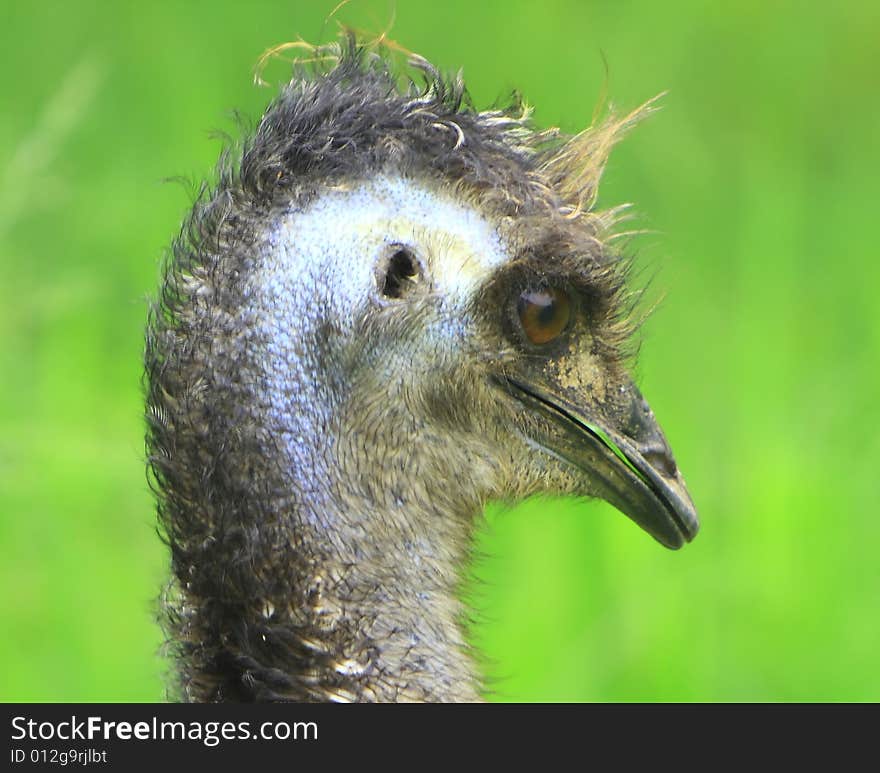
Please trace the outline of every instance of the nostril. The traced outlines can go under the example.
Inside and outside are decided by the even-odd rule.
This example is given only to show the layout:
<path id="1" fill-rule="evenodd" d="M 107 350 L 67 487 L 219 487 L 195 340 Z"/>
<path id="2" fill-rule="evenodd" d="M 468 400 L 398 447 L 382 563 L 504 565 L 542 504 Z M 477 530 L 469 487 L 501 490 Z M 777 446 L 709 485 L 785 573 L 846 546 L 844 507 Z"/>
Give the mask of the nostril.
<path id="1" fill-rule="evenodd" d="M 677 466 L 669 447 L 649 447 L 640 449 L 643 457 L 648 464 L 667 478 L 674 478 L 677 474 Z"/>

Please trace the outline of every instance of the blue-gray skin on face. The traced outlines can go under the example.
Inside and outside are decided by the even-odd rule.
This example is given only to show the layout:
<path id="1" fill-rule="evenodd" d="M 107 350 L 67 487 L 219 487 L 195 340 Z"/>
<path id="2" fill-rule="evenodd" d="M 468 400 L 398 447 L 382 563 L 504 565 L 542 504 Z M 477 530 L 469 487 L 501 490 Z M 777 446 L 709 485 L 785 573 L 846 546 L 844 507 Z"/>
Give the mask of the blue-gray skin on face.
<path id="1" fill-rule="evenodd" d="M 445 81 L 421 60 L 428 86 L 400 88 L 383 61 L 351 41 L 335 47 L 336 65 L 321 72 L 298 72 L 243 148 L 238 162 L 222 161 L 219 184 L 197 203 L 175 248 L 147 333 L 148 445 L 163 529 L 171 549 L 175 581 L 167 604 L 169 636 L 178 653 L 182 697 L 195 700 L 477 700 L 481 688 L 461 626 L 466 613 L 456 595 L 476 518 L 490 499 L 514 501 L 538 492 L 605 497 L 667 546 L 677 548 L 697 533 L 696 513 L 663 435 L 623 364 L 628 339 L 625 263 L 604 242 L 614 215 L 590 209 L 608 149 L 633 115 L 571 138 L 534 130 L 521 110 L 477 112 L 465 102 L 461 83 Z M 535 341 L 523 319 L 523 298 L 564 298 L 565 316 L 547 340 Z"/>

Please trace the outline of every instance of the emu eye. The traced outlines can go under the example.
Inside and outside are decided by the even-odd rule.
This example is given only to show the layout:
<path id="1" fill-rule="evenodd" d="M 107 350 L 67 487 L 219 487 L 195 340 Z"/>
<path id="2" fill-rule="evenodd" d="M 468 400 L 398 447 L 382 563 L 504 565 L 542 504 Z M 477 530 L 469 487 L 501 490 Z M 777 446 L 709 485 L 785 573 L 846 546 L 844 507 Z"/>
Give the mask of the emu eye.
<path id="1" fill-rule="evenodd" d="M 518 299 L 517 308 L 520 323 L 529 341 L 536 345 L 544 345 L 558 338 L 567 328 L 571 314 L 571 304 L 569 296 L 564 290 L 553 288 L 523 292 Z"/>

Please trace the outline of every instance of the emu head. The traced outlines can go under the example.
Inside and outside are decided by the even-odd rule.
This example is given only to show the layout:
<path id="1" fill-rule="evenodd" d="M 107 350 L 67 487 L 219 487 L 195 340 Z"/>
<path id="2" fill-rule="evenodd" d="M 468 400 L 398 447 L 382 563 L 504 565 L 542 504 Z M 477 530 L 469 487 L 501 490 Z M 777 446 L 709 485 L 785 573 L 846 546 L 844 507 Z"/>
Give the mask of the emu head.
<path id="1" fill-rule="evenodd" d="M 147 355 L 150 459 L 177 583 L 169 605 L 171 636 L 179 648 L 184 694 L 190 698 L 473 699 L 480 690 L 460 628 L 462 612 L 456 589 L 476 516 L 490 499 L 514 501 L 538 492 L 606 498 L 667 547 L 678 548 L 697 532 L 697 516 L 663 433 L 625 368 L 629 338 L 626 262 L 606 246 L 614 213 L 593 211 L 596 186 L 610 146 L 637 116 L 615 119 L 572 138 L 534 130 L 521 107 L 478 113 L 467 102 L 461 81 L 445 81 L 424 60 L 415 60 L 427 85 L 400 88 L 384 60 L 351 42 L 330 48 L 335 64 L 316 73 L 299 72 L 264 116 L 236 162 L 223 159 L 218 186 L 199 200 L 175 249 L 148 331 Z"/>

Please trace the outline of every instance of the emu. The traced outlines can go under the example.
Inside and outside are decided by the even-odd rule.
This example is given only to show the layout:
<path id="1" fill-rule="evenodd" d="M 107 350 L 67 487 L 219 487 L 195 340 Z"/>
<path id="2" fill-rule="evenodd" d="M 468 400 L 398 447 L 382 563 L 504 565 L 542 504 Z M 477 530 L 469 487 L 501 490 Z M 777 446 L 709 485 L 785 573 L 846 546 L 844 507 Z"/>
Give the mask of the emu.
<path id="1" fill-rule="evenodd" d="M 697 514 L 663 433 L 626 368 L 633 331 L 627 261 L 608 245 L 617 212 L 596 210 L 597 185 L 610 148 L 644 111 L 610 118 L 575 137 L 534 127 L 522 103 L 480 113 L 469 102 L 461 77 L 445 78 L 425 59 L 412 58 L 413 78 L 400 78 L 387 56 L 351 37 L 315 50 L 323 65 L 295 67 L 294 75 L 238 150 L 222 156 L 216 184 L 197 199 L 172 249 L 146 333 L 147 451 L 161 530 L 170 550 L 174 578 L 164 599 L 166 627 L 177 661 L 180 698 L 197 701 L 480 701 L 484 689 L 465 637 L 459 587 L 478 519 L 487 500 L 515 501 L 537 493 L 605 498 L 668 548 L 678 548 L 698 532 Z"/>

